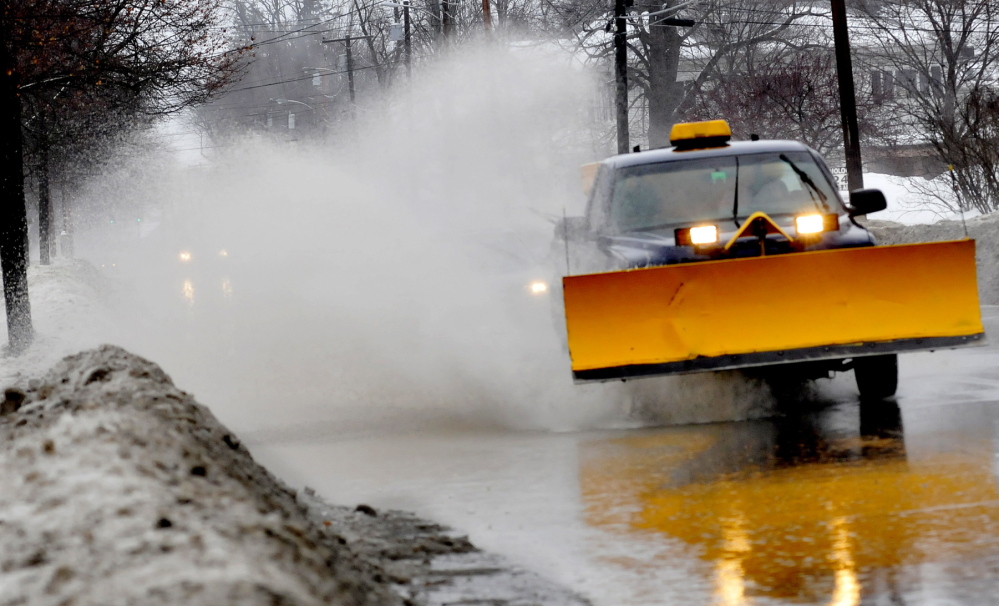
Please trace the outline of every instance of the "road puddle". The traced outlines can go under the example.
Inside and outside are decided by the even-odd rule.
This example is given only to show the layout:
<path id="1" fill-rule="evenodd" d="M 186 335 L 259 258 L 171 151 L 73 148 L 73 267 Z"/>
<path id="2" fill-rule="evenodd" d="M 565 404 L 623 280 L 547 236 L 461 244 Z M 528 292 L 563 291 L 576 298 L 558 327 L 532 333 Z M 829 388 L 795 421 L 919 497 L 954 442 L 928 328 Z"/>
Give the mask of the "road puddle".
<path id="1" fill-rule="evenodd" d="M 907 452 L 899 411 L 892 405 L 878 413 L 861 415 L 859 426 L 850 424 L 848 416 L 837 410 L 780 421 L 691 427 L 581 443 L 581 490 L 587 524 L 645 540 L 658 536 L 665 541 L 679 539 L 682 551 L 705 564 L 700 569 L 716 603 L 727 606 L 779 602 L 858 606 L 867 595 L 886 594 L 899 600 L 927 562 L 945 568 L 992 555 L 999 544 L 999 493 L 992 467 L 992 441 L 958 436 L 948 448 L 912 456 Z M 650 560 L 630 565 L 648 566 L 650 575 L 665 562 Z"/>

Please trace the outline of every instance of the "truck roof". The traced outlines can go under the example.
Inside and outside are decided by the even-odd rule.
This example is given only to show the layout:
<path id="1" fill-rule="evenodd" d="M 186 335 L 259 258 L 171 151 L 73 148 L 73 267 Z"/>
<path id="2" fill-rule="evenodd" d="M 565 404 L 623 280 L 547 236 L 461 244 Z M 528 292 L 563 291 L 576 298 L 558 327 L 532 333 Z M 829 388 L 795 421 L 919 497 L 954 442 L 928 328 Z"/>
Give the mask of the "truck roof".
<path id="1" fill-rule="evenodd" d="M 606 159 L 602 163 L 616 169 L 620 168 L 681 160 L 723 156 L 744 155 L 758 153 L 768 153 L 812 151 L 809 147 L 800 142 L 788 140 L 760 140 L 758 141 L 733 141 L 723 146 L 692 150 L 678 151 L 673 147 L 634 153 L 616 155 Z"/>

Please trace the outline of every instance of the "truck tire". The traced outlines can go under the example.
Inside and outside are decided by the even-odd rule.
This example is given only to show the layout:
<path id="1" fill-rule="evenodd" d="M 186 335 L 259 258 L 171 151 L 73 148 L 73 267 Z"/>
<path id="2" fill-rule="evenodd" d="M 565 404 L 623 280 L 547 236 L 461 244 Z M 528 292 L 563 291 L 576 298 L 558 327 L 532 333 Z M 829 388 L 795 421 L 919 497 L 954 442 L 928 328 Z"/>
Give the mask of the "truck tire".
<path id="1" fill-rule="evenodd" d="M 855 377 L 861 399 L 868 400 L 881 400 L 895 395 L 897 389 L 898 377 L 897 354 L 882 355 L 854 358 L 853 364 Z"/>

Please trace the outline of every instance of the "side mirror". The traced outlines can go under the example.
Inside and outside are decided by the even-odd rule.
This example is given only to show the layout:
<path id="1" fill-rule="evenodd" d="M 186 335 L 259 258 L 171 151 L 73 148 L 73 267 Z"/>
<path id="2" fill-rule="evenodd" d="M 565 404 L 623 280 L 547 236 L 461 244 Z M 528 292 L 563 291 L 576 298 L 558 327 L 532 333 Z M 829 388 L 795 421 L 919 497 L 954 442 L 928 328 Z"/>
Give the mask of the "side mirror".
<path id="1" fill-rule="evenodd" d="M 849 215 L 852 217 L 861 215 L 865 215 L 887 209 L 887 202 L 883 193 L 877 189 L 858 189 L 850 192 L 850 206 Z"/>
<path id="2" fill-rule="evenodd" d="M 589 230 L 586 217 L 565 217 L 556 220 L 555 225 L 554 236 L 556 240 L 580 240 L 585 238 Z"/>

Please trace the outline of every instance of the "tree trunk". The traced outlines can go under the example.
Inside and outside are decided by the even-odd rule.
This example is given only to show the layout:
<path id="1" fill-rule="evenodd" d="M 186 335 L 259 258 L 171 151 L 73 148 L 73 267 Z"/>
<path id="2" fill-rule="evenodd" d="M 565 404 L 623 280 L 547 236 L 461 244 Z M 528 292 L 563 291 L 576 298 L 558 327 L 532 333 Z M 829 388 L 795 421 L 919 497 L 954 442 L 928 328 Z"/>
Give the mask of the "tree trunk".
<path id="1" fill-rule="evenodd" d="M 47 265 L 51 264 L 52 241 L 51 236 L 51 211 L 52 207 L 50 193 L 49 154 L 49 147 L 46 118 L 43 114 L 41 118 L 39 144 L 39 178 L 38 205 L 39 233 L 39 245 L 40 265 Z"/>
<path id="2" fill-rule="evenodd" d="M 27 216 L 25 203 L 23 165 L 23 138 L 21 120 L 21 105 L 18 93 L 16 66 L 6 44 L 10 37 L 9 27 L 0 14 L 0 271 L 3 281 L 9 348 L 12 353 L 19 354 L 29 346 L 33 337 L 33 333 L 27 281 L 28 243 Z"/>
<path id="3" fill-rule="evenodd" d="M 452 14 L 453 6 L 452 4 L 453 0 L 442 0 L 442 33 L 445 39 L 448 39 L 452 37 L 452 29 L 453 23 Z"/>
<path id="4" fill-rule="evenodd" d="M 435 42 L 442 34 L 443 27 L 442 24 L 441 9 L 440 0 L 427 0 L 426 5 L 426 9 L 430 16 L 430 27 L 433 33 L 433 38 Z"/>
<path id="5" fill-rule="evenodd" d="M 649 77 L 649 113 L 648 140 L 650 148 L 664 147 L 669 145 L 669 134 L 675 119 L 675 113 L 683 100 L 683 85 L 677 81 L 681 45 L 682 39 L 676 27 L 660 24 L 650 25 L 648 51 Z"/>

